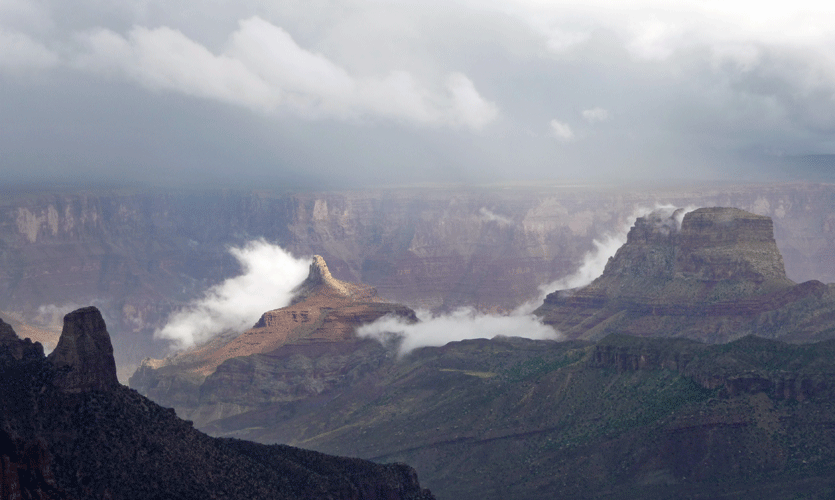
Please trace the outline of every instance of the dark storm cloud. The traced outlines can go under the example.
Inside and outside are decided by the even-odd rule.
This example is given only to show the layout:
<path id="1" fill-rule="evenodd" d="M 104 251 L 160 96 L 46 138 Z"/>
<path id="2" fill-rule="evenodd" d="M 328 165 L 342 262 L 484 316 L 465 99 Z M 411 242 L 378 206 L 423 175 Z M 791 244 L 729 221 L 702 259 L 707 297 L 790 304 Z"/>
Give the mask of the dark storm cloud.
<path id="1" fill-rule="evenodd" d="M 260 178 L 279 184 L 333 187 L 352 184 L 440 181 L 453 182 L 572 177 L 604 178 L 717 177 L 741 171 L 756 179 L 763 159 L 833 152 L 835 70 L 829 48 L 835 39 L 833 16 L 810 3 L 751 10 L 746 2 L 677 2 L 675 11 L 653 2 L 389 2 L 346 1 L 282 2 L 72 2 L 0 0 L 0 164 L 6 180 L 99 178 L 112 181 L 245 183 Z"/>

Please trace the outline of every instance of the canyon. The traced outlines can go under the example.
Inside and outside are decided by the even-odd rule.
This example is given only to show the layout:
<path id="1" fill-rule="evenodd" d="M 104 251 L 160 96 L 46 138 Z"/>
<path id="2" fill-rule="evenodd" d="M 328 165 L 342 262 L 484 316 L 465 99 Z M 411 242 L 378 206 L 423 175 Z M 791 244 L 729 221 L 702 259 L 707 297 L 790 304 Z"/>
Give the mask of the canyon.
<path id="1" fill-rule="evenodd" d="M 336 279 L 373 285 L 381 297 L 412 308 L 446 312 L 462 305 L 499 313 L 540 297 L 540 286 L 570 275 L 607 235 L 623 233 L 637 207 L 653 208 L 657 202 L 679 206 L 731 206 L 772 218 L 777 246 L 783 256 L 788 277 L 798 283 L 814 279 L 827 283 L 835 281 L 835 187 L 827 184 L 766 184 L 608 187 L 552 184 L 467 187 L 435 186 L 331 192 L 209 190 L 32 188 L 0 192 L 0 309 L 24 324 L 52 333 L 55 342 L 63 314 L 83 305 L 97 305 L 110 326 L 120 380 L 125 381 L 143 358 L 169 355 L 169 344 L 152 336 L 168 317 L 212 286 L 240 272 L 239 264 L 227 250 L 261 237 L 300 256 L 323 255 Z"/>
<path id="2" fill-rule="evenodd" d="M 828 472 L 835 463 L 831 402 L 834 383 L 832 295 L 833 186 L 786 184 L 614 190 L 576 186 L 512 186 L 473 188 L 423 188 L 331 193 L 120 191 L 57 194 L 19 193 L 1 199 L 3 308 L 34 331 L 44 331 L 70 304 L 93 303 L 115 324 L 111 356 L 94 337 L 57 342 L 48 359 L 31 341 L 3 340 L 14 360 L 31 359 L 31 395 L 45 373 L 49 382 L 37 417 L 93 432 L 95 426 L 69 423 L 58 407 L 108 416 L 127 411 L 134 424 L 141 406 L 168 423 L 140 425 L 138 434 L 185 435 L 201 450 L 261 470 L 257 460 L 286 463 L 286 452 L 309 465 L 321 453 L 361 457 L 383 465 L 381 483 L 422 495 L 412 472 L 392 464 L 408 462 L 438 498 L 670 498 L 686 493 L 694 498 L 825 498 L 835 487 Z M 308 276 L 288 306 L 262 312 L 244 331 L 230 331 L 177 354 L 153 334 L 170 314 L 221 281 L 242 271 L 228 249 L 258 238 L 278 243 L 298 255 L 313 255 Z M 355 327 L 391 314 L 414 323 L 417 308 L 443 312 L 466 304 L 484 312 L 506 312 L 544 295 L 540 285 L 567 279 L 596 247 L 625 243 L 590 285 L 547 295 L 536 314 L 569 338 L 560 342 L 514 338 L 462 341 L 398 354 L 396 336 L 386 343 L 354 336 Z M 33 477 L 50 488 L 56 484 L 40 458 L 54 455 L 19 421 L 8 435 L 16 470 L 41 471 L 8 477 L 19 487 Z M 68 483 L 79 493 L 91 484 L 77 481 L 106 469 L 83 461 Z M 73 372 L 86 356 L 73 355 L 82 347 L 92 355 L 91 372 Z M 344 476 L 346 491 L 368 491 L 365 480 Z M 654 210 L 659 201 L 689 208 L 677 214 Z M 109 355 L 121 380 L 131 375 L 131 393 L 116 383 Z M 140 398 L 146 394 L 173 412 Z M 341 459 L 323 459 L 333 471 Z M 632 223 L 638 207 L 648 214 Z M 195 427 L 215 437 L 197 437 Z M 108 448 L 103 436 L 94 446 Z M 151 440 L 158 451 L 168 445 Z"/>

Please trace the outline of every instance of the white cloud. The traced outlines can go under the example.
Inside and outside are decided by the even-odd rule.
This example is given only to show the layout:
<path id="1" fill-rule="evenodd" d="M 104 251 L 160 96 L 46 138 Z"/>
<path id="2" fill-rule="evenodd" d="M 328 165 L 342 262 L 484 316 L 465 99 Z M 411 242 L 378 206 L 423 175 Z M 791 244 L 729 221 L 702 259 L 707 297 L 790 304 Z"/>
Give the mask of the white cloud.
<path id="1" fill-rule="evenodd" d="M 609 117 L 610 117 L 608 112 L 606 109 L 599 107 L 588 109 L 582 111 L 582 116 L 587 122 L 592 123 L 608 121 Z"/>
<path id="2" fill-rule="evenodd" d="M 566 123 L 561 122 L 553 118 L 550 122 L 550 131 L 552 136 L 563 142 L 570 142 L 575 139 L 575 135 L 573 131 L 570 126 Z"/>
<path id="3" fill-rule="evenodd" d="M 28 35 L 20 32 L 4 30 L 0 27 L 0 70 L 23 70 L 30 69 L 41 70 L 56 66 L 59 62 L 59 56 L 40 42 L 35 40 Z"/>
<path id="4" fill-rule="evenodd" d="M 667 22 L 654 17 L 642 19 L 632 24 L 626 47 L 635 57 L 652 60 L 664 60 L 671 56 L 674 51 L 681 46 L 684 32 L 681 26 L 673 22 Z"/>
<path id="5" fill-rule="evenodd" d="M 342 119 L 361 119 L 367 117 L 384 117 L 421 125 L 463 127 L 478 130 L 495 120 L 498 114 L 498 107 L 481 96 L 470 79 L 461 73 L 451 73 L 446 79 L 446 92 L 432 92 L 407 71 L 394 70 L 382 76 L 355 77 L 323 55 L 304 49 L 283 29 L 255 16 L 240 22 L 237 30 L 231 34 L 223 52 L 217 55 L 177 30 L 167 27 L 152 29 L 134 27 L 125 38 L 111 30 L 97 30 L 81 37 L 90 52 L 76 59 L 78 67 L 101 71 L 115 71 L 150 88 L 172 90 L 198 97 L 214 99 L 244 106 L 268 114 L 281 105 L 307 118 L 327 117 Z"/>
<path id="6" fill-rule="evenodd" d="M 417 348 L 428 346 L 443 346 L 450 342 L 478 338 L 490 339 L 498 336 L 515 337 L 544 340 L 557 340 L 562 337 L 553 329 L 541 323 L 540 319 L 530 315 L 516 315 L 502 316 L 483 314 L 469 308 L 462 308 L 445 315 L 433 316 L 429 311 L 417 311 L 418 323 L 410 324 L 395 316 L 386 316 L 370 324 L 364 325 L 357 329 L 357 335 L 376 339 L 384 343 L 394 339 L 399 339 L 399 354 L 403 355 Z"/>
<path id="7" fill-rule="evenodd" d="M 508 225 L 513 223 L 512 219 L 501 215 L 496 214 L 487 208 L 485 207 L 480 207 L 479 213 L 483 219 L 489 222 L 495 222 L 501 225 Z"/>
<path id="8" fill-rule="evenodd" d="M 292 292 L 307 276 L 311 260 L 296 258 L 281 248 L 262 240 L 255 240 L 241 248 L 231 248 L 230 253 L 241 263 L 242 275 L 228 279 L 206 291 L 203 297 L 174 313 L 170 316 L 166 325 L 155 332 L 155 337 L 170 340 L 177 350 L 204 342 L 226 330 L 241 331 L 252 326 L 264 312 L 288 305 L 293 296 Z"/>
<path id="9" fill-rule="evenodd" d="M 471 80 L 461 73 L 454 73 L 448 78 L 447 87 L 452 97 L 452 111 L 451 115 L 453 123 L 475 129 L 480 129 L 495 120 L 498 114 L 498 108 L 494 103 L 488 102 L 479 94 Z"/>
<path id="10" fill-rule="evenodd" d="M 130 31 L 127 38 L 108 30 L 99 30 L 81 37 L 91 51 L 77 60 L 78 67 L 120 73 L 152 89 L 175 90 L 192 96 L 215 99 L 248 107 L 255 110 L 270 111 L 280 102 L 280 89 L 272 88 L 239 60 L 223 55 L 217 56 L 176 30 L 165 27 L 152 30 L 142 27 L 136 27 Z"/>

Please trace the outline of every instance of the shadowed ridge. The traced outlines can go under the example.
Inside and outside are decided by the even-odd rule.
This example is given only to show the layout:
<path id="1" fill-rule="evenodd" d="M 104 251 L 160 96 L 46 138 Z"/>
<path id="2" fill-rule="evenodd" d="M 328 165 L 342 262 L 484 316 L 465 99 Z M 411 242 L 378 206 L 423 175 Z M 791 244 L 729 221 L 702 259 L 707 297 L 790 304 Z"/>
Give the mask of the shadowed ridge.
<path id="1" fill-rule="evenodd" d="M 73 311 L 65 316 L 63 330 L 57 346 L 47 359 L 63 372 L 56 380 L 56 385 L 68 392 L 81 392 L 89 390 L 107 390 L 119 385 L 110 337 L 100 311 L 95 307 L 91 306 Z"/>
<path id="2" fill-rule="evenodd" d="M 28 338 L 22 339 L 17 335 L 12 326 L 0 319 L 0 356 L 10 356 L 15 359 L 19 360 L 25 357 L 43 357 L 44 351 L 42 344 L 38 342 L 33 342 Z"/>
<path id="3" fill-rule="evenodd" d="M 115 385 L 105 392 L 87 389 L 115 383 L 115 370 L 106 378 L 77 380 L 73 376 L 90 374 L 84 361 L 104 360 L 110 341 L 98 310 L 88 307 L 67 315 L 59 352 L 48 361 L 42 353 L 17 359 L 0 344 L 0 499 L 78 499 L 144 500 L 151 498 L 182 499 L 222 498 L 232 500 L 288 500 L 311 499 L 357 500 L 432 500 L 432 493 L 420 487 L 414 470 L 403 464 L 377 464 L 356 459 L 336 457 L 280 445 L 271 446 L 212 438 L 194 429 L 192 423 L 178 418 L 172 409 L 159 406 L 126 387 Z M 9 329 L 0 324 L 0 339 L 12 345 L 41 347 L 26 340 L 12 339 Z"/>

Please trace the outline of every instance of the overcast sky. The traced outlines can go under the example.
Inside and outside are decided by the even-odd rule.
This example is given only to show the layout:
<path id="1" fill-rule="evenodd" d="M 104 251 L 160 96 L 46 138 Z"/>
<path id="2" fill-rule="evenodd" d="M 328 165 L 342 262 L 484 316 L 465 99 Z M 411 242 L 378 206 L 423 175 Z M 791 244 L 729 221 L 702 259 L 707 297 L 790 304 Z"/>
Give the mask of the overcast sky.
<path id="1" fill-rule="evenodd" d="M 349 186 L 436 181 L 455 182 L 581 178 L 596 179 L 770 179 L 776 174 L 769 161 L 787 156 L 835 153 L 835 9 L 822 2 L 640 1 L 448 0 L 444 1 L 194 0 L 0 0 L 0 170 L 3 182 L 57 180 L 236 184 Z"/>

